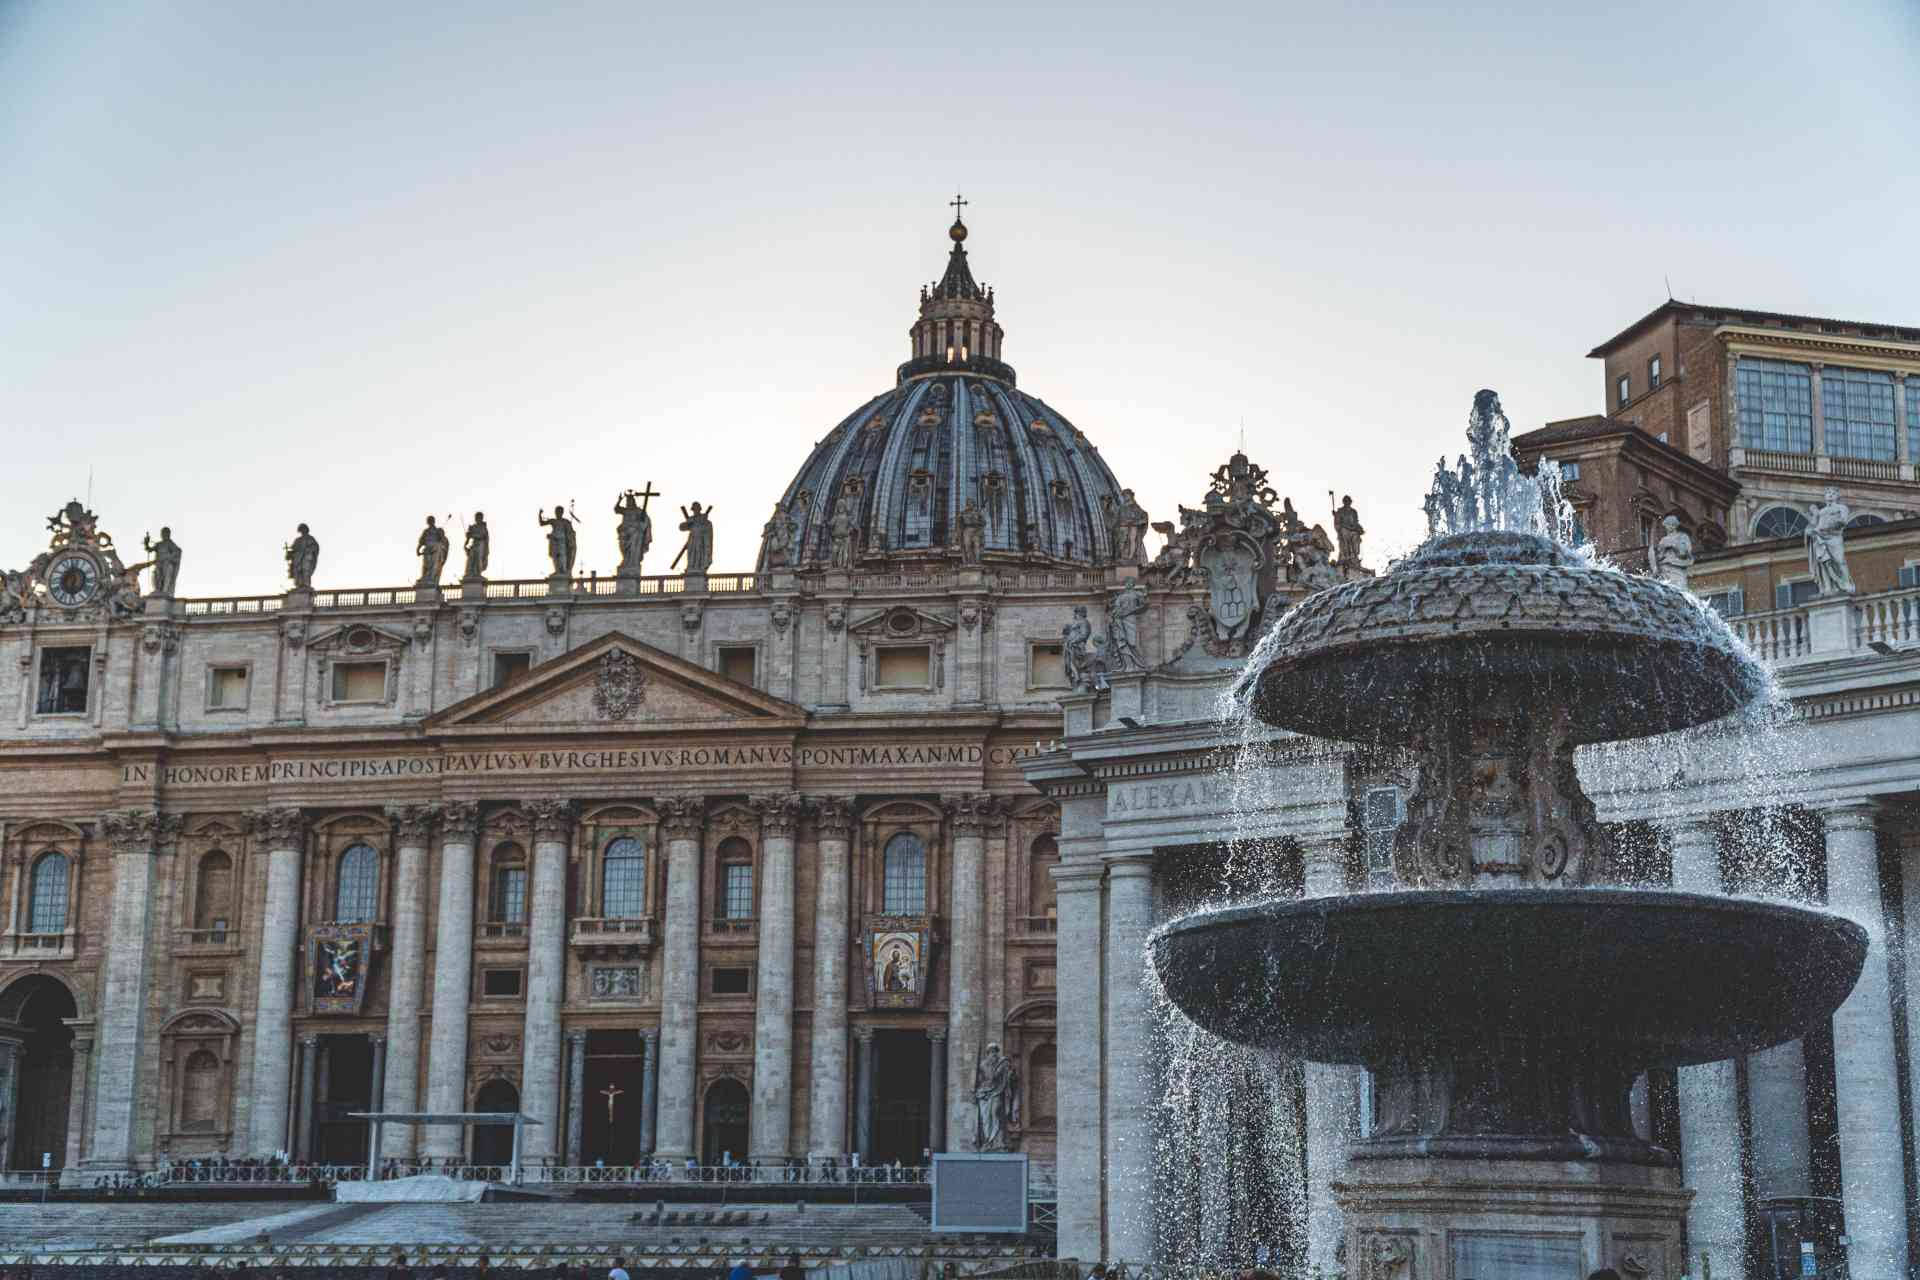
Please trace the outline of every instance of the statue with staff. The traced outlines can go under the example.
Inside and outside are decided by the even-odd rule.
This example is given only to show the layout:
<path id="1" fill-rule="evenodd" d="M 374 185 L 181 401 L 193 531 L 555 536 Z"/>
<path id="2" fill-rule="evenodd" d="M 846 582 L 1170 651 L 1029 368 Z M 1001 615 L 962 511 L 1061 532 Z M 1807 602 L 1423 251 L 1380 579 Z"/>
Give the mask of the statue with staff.
<path id="1" fill-rule="evenodd" d="M 691 511 L 686 507 L 681 508 L 683 520 L 679 527 L 688 537 L 670 569 L 678 567 L 684 558 L 685 572 L 690 575 L 705 575 L 710 567 L 713 556 L 713 529 L 711 521 L 712 508 L 703 509 L 698 501 L 691 503 Z"/>
<path id="2" fill-rule="evenodd" d="M 641 572 L 643 558 L 650 548 L 653 536 L 652 523 L 648 510 L 650 498 L 658 495 L 649 482 L 642 491 L 626 490 L 616 502 L 614 510 L 620 521 L 617 534 L 620 552 L 619 576 L 638 576 Z"/>
<path id="3" fill-rule="evenodd" d="M 568 518 L 565 507 L 556 504 L 551 520 L 543 512 L 538 515 L 539 523 L 548 530 L 547 536 L 548 550 L 554 578 L 571 576 L 577 550 L 577 541 L 573 521 Z"/>

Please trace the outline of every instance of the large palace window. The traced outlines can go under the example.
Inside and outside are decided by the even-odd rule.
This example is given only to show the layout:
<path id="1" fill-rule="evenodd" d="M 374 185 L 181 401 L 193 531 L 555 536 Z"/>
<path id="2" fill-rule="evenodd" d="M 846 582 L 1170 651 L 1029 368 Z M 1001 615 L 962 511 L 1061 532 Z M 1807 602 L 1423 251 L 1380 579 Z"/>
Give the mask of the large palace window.
<path id="1" fill-rule="evenodd" d="M 605 918 L 630 919 L 643 917 L 646 907 L 646 860 L 644 846 L 640 840 L 630 837 L 618 837 L 608 843 L 603 856 L 601 913 Z"/>
<path id="2" fill-rule="evenodd" d="M 1829 455 L 1890 462 L 1895 458 L 1894 381 L 1889 373 L 1857 369 L 1828 367 L 1822 375 L 1822 400 L 1826 448 Z"/>
<path id="3" fill-rule="evenodd" d="M 38 934 L 60 933 L 66 929 L 68 906 L 69 860 L 62 852 L 51 851 L 42 855 L 35 863 L 31 875 L 28 932 Z"/>
<path id="4" fill-rule="evenodd" d="M 229 925 L 233 892 L 233 864 L 230 855 L 220 850 L 211 850 L 201 858 L 197 875 L 194 921 L 194 929 L 213 932 L 215 941 L 224 941 Z"/>
<path id="5" fill-rule="evenodd" d="M 1740 445 L 1747 448 L 1796 453 L 1812 452 L 1812 399 L 1810 370 L 1804 365 L 1783 362 L 1742 358 L 1738 362 L 1735 387 Z"/>
<path id="6" fill-rule="evenodd" d="M 500 924 L 523 924 L 526 920 L 528 872 L 523 855 L 517 845 L 507 844 L 496 849 L 493 856 L 493 871 L 490 884 L 489 911 L 490 922 Z"/>
<path id="7" fill-rule="evenodd" d="M 901 832 L 887 842 L 883 857 L 883 912 L 888 915 L 919 915 L 926 911 L 926 854 L 922 841 L 913 833 Z"/>
<path id="8" fill-rule="evenodd" d="M 375 915 L 378 861 L 376 851 L 366 844 L 358 843 L 350 847 L 341 855 L 336 900 L 335 921 L 345 923 L 368 922 L 373 920 Z"/>
<path id="9" fill-rule="evenodd" d="M 747 920 L 753 917 L 753 869 L 749 863 L 726 863 L 722 867 L 722 896 L 723 918 L 729 920 Z"/>

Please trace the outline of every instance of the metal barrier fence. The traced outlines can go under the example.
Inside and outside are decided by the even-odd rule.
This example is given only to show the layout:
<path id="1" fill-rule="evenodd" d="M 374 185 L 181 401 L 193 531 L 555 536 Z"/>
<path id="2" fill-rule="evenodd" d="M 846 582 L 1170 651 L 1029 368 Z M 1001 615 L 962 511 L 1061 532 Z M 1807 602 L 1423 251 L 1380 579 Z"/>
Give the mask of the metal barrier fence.
<path id="1" fill-rule="evenodd" d="M 919 1185 L 929 1183 L 932 1170 L 927 1166 L 775 1165 L 676 1165 L 664 1160 L 635 1165 L 550 1166 L 522 1165 L 520 1183 L 543 1185 L 819 1185 L 824 1186 Z M 100 1187 L 236 1186 L 323 1185 L 367 1180 L 365 1164 L 198 1163 L 189 1161 L 142 1173 L 101 1173 L 92 1175 Z M 460 1180 L 504 1183 L 512 1176 L 508 1165 L 390 1160 L 377 1171 L 381 1180 L 431 1173 Z M 76 1185 L 71 1175 L 60 1185 Z"/>

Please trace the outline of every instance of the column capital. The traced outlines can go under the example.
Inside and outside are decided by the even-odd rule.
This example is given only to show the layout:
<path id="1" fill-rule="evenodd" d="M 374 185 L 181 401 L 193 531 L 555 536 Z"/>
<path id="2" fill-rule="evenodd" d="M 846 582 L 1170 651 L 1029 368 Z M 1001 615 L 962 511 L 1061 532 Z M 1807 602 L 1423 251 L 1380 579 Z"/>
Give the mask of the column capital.
<path id="1" fill-rule="evenodd" d="M 1049 874 L 1055 885 L 1056 894 L 1098 892 L 1104 879 L 1106 867 L 1102 861 L 1088 859 L 1079 861 L 1063 861 L 1049 869 Z"/>
<path id="2" fill-rule="evenodd" d="M 304 1052 L 311 1052 L 317 1050 L 318 1036 L 314 1034 L 309 1033 L 298 1036 L 298 1042 Z"/>
<path id="3" fill-rule="evenodd" d="M 522 807 L 528 815 L 536 841 L 564 841 L 570 838 L 577 818 L 578 806 L 574 800 L 542 798 L 525 802 Z"/>
<path id="4" fill-rule="evenodd" d="M 948 1028 L 944 1026 L 929 1026 L 926 1030 L 927 1038 L 936 1043 L 944 1043 L 948 1037 Z"/>
<path id="5" fill-rule="evenodd" d="M 252 835 L 269 849 L 298 849 L 304 846 L 306 823 L 303 812 L 298 807 L 283 807 L 249 811 L 246 816 Z"/>
<path id="6" fill-rule="evenodd" d="M 370 1044 L 376 1047 L 384 1046 L 387 1042 L 388 1036 L 383 1032 L 369 1033 L 369 1040 Z"/>
<path id="7" fill-rule="evenodd" d="M 1837 830 L 1869 831 L 1876 830 L 1880 815 L 1880 806 L 1876 801 L 1869 799 L 1852 799 L 1823 803 L 1813 807 L 1821 815 L 1825 829 L 1829 832 Z"/>
<path id="8" fill-rule="evenodd" d="M 792 838 L 805 808 L 802 797 L 792 793 L 758 795 L 751 797 L 750 804 L 759 813 L 763 838 Z"/>
<path id="9" fill-rule="evenodd" d="M 571 1049 L 577 1050 L 584 1045 L 587 1035 L 586 1030 L 577 1028 L 566 1031 L 565 1038 Z"/>
<path id="10" fill-rule="evenodd" d="M 999 822 L 1005 816 L 1005 806 L 1000 798 L 989 793 L 959 793 L 943 796 L 943 804 L 956 835 L 976 836 L 983 834 L 988 826 Z"/>
<path id="11" fill-rule="evenodd" d="M 1106 863 L 1110 879 L 1151 878 L 1154 872 L 1154 855 L 1148 854 L 1134 854 L 1108 859 Z"/>
<path id="12" fill-rule="evenodd" d="M 657 1045 L 660 1037 L 660 1030 L 658 1026 L 654 1026 L 641 1029 L 640 1034 L 642 1041 L 651 1049 Z"/>
<path id="13" fill-rule="evenodd" d="M 1908 379 L 1909 371 L 1903 370 L 1897 370 L 1893 372 L 1892 377 L 1896 384 L 1903 383 Z"/>
<path id="14" fill-rule="evenodd" d="M 403 805 L 388 807 L 385 812 L 392 825 L 396 843 L 422 847 L 430 839 L 433 827 L 441 815 L 441 807 L 434 805 Z"/>
<path id="15" fill-rule="evenodd" d="M 171 845 L 181 831 L 182 819 L 177 815 L 163 814 L 150 810 L 127 809 L 107 812 L 99 816 L 99 826 L 114 855 L 151 854 L 162 846 Z"/>
<path id="16" fill-rule="evenodd" d="M 466 800 L 447 801 L 441 808 L 441 828 L 443 842 L 472 844 L 476 838 L 482 819 L 482 807 L 478 801 Z"/>
<path id="17" fill-rule="evenodd" d="M 700 795 L 672 795 L 659 798 L 656 805 L 659 812 L 661 833 L 665 839 L 697 839 L 703 831 L 705 820 L 705 797 Z"/>
<path id="18" fill-rule="evenodd" d="M 850 835 L 855 821 L 855 806 L 853 797 L 831 795 L 812 797 L 810 803 L 818 835 L 827 838 L 847 839 Z"/>
<path id="19" fill-rule="evenodd" d="M 871 1025 L 858 1025 L 851 1029 L 855 1039 L 864 1045 L 873 1042 L 875 1030 Z"/>

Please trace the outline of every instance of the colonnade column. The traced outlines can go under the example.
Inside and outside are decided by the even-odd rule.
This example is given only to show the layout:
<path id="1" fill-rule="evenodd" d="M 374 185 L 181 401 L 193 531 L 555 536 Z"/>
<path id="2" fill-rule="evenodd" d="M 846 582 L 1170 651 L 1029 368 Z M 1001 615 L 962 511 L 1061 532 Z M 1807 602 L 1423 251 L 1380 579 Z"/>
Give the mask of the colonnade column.
<path id="1" fill-rule="evenodd" d="M 642 1081 L 641 1086 L 640 1149 L 642 1155 L 651 1156 L 655 1150 L 656 1134 L 658 1063 L 660 1032 L 656 1027 L 641 1031 L 643 1047 Z"/>
<path id="2" fill-rule="evenodd" d="M 292 1080 L 292 1013 L 300 915 L 300 883 L 306 828 L 302 813 L 294 807 L 257 811 L 249 816 L 256 844 L 265 848 L 267 861 L 266 886 L 260 925 L 261 947 L 258 964 L 258 988 L 254 1023 L 249 1150 L 258 1157 L 290 1150 L 288 1126 Z M 100 1131 L 108 1124 L 113 1086 L 103 1070 L 100 1085 L 104 1101 L 96 1116 L 95 1157 L 101 1152 Z M 112 1039 L 103 1027 L 100 1036 L 103 1069 Z"/>
<path id="3" fill-rule="evenodd" d="M 1106 1257 L 1137 1266 L 1151 1262 L 1154 1250 L 1153 1174 L 1155 1152 L 1152 1012 L 1145 977 L 1147 939 L 1154 923 L 1153 857 L 1149 854 L 1109 860 L 1107 929 L 1105 951 L 1107 1097 L 1106 1101 L 1107 1187 Z"/>
<path id="4" fill-rule="evenodd" d="M 1870 944 L 1860 979 L 1833 1019 L 1837 1125 L 1851 1274 L 1859 1276 L 1906 1276 L 1909 1263 L 1902 1145 L 1888 1136 L 1900 1113 L 1890 995 L 1885 910 L 1880 886 L 1876 810 L 1872 803 L 1852 803 L 1823 809 L 1829 906 L 1867 929 Z"/>
<path id="5" fill-rule="evenodd" d="M 1738 1111 L 1736 1064 L 1732 1059 L 1678 1069 L 1678 1083 L 1683 1181 L 1695 1194 L 1688 1211 L 1687 1232 L 1692 1253 L 1707 1257 L 1717 1278 L 1737 1280 L 1745 1275 L 1745 1210 L 1741 1174 L 1742 1141 Z M 1725 893 L 1714 824 L 1706 818 L 1681 822 L 1670 828 L 1673 888 L 1684 892 L 1715 894 Z"/>
<path id="6" fill-rule="evenodd" d="M 1344 1235 L 1342 1214 L 1331 1193 L 1331 1183 L 1343 1172 L 1356 1111 L 1359 1069 L 1341 1065 L 1309 1062 L 1304 1065 L 1307 1157 L 1306 1176 L 1308 1255 L 1307 1274 L 1335 1275 L 1340 1269 L 1336 1254 Z M 1348 891 L 1349 836 L 1343 832 L 1306 845 L 1304 852 L 1304 891 L 1309 898 L 1343 894 Z"/>
<path id="7" fill-rule="evenodd" d="M 72 1042 L 73 1062 L 68 1109 L 68 1122 L 63 1169 L 76 1169 L 82 1162 L 88 1112 L 88 1100 L 92 1095 L 92 1038 L 90 1034 L 77 1034 Z"/>
<path id="8" fill-rule="evenodd" d="M 481 808 L 476 802 L 452 801 L 443 808 L 435 953 L 425 1110 L 436 1112 L 465 1112 L 469 1013 L 471 992 L 475 899 L 475 860 Z M 422 1155 L 443 1160 L 459 1156 L 464 1149 L 463 1131 L 457 1126 L 429 1126 L 419 1140 Z"/>
<path id="9" fill-rule="evenodd" d="M 293 1163 L 303 1164 L 311 1161 L 312 1147 L 312 1130 L 317 1108 L 317 1097 L 320 1073 L 319 1066 L 319 1043 L 316 1036 L 307 1035 L 300 1038 L 300 1063 L 295 1090 L 296 1108 L 292 1155 Z"/>
<path id="10" fill-rule="evenodd" d="M 144 1047 L 152 918 L 152 865 L 160 846 L 176 836 L 181 820 L 152 811 L 131 810 L 103 814 L 98 822 L 112 857 L 113 880 L 105 973 L 98 1014 L 100 1044 L 93 1135 L 90 1143 L 89 1164 L 116 1168 L 131 1166 L 135 1149 L 139 1071 Z"/>
<path id="11" fill-rule="evenodd" d="M 522 1161 L 551 1165 L 562 1151 L 562 1117 L 560 1106 L 563 983 L 565 970 L 567 866 L 577 807 L 570 800 L 538 799 L 524 804 L 531 821 L 534 837 L 528 921 L 528 961 L 522 1067 L 521 1110 L 539 1123 L 522 1133 Z"/>
<path id="12" fill-rule="evenodd" d="M 792 1110 L 794 919 L 795 905 L 794 838 L 802 807 L 798 795 L 773 795 L 754 799 L 761 818 L 757 931 L 757 971 L 752 1105 L 749 1115 L 748 1159 L 755 1164 L 779 1164 L 789 1157 Z"/>
<path id="13" fill-rule="evenodd" d="M 395 840 L 395 867 L 391 919 L 389 1003 L 386 1037 L 388 1058 L 376 1105 L 388 1112 L 418 1111 L 421 1051 L 421 1013 L 424 1002 L 428 843 L 440 810 L 431 806 L 407 806 L 388 809 Z M 417 1126 L 395 1124 L 382 1126 L 381 1157 L 410 1158 L 416 1147 Z"/>
<path id="14" fill-rule="evenodd" d="M 661 1065 L 657 1089 L 657 1154 L 678 1164 L 693 1154 L 698 1033 L 700 841 L 704 827 L 705 801 L 699 796 L 675 796 L 660 801 L 660 829 L 666 846 L 667 878 L 664 924 L 660 1051 Z"/>
<path id="15" fill-rule="evenodd" d="M 820 797 L 816 803 L 815 826 L 819 850 L 815 900 L 814 979 L 808 1141 L 808 1153 L 815 1159 L 838 1158 L 847 1150 L 849 891 L 849 850 L 853 816 L 851 803 L 844 797 Z M 944 1113 L 944 1097 L 935 1108 Z"/>
<path id="16" fill-rule="evenodd" d="M 948 917 L 949 994 L 948 1078 L 946 1138 L 951 1147 L 967 1150 L 972 1134 L 973 1109 L 971 1083 L 974 1069 L 989 1037 L 985 1021 L 985 872 L 984 837 L 986 826 L 1000 817 L 1000 805 L 988 794 L 964 794 L 945 798 L 952 831 L 952 873 Z"/>
<path id="17" fill-rule="evenodd" d="M 863 1025 L 854 1029 L 853 1035 L 858 1048 L 855 1117 L 855 1153 L 863 1165 L 870 1163 L 872 1154 L 871 1131 L 872 1127 L 873 1077 L 875 1063 L 874 1032 L 872 1027 Z"/>
<path id="18" fill-rule="evenodd" d="M 566 1033 L 567 1070 L 566 1147 L 565 1165 L 578 1168 L 582 1163 L 583 1141 L 586 1031 L 574 1030 Z"/>
<path id="19" fill-rule="evenodd" d="M 1062 958 L 1057 977 L 1057 1052 L 1056 1159 L 1058 1252 L 1061 1257 L 1088 1260 L 1104 1258 L 1102 1198 L 1103 1131 L 1102 1126 L 1102 899 L 1104 864 L 1093 858 L 1063 861 L 1050 869 L 1056 896 L 1056 954 Z"/>
<path id="20" fill-rule="evenodd" d="M 929 1153 L 945 1152 L 945 1127 L 946 1113 L 944 1104 L 947 1080 L 947 1027 L 928 1027 L 927 1034 L 931 1042 L 930 1062 L 929 1115 Z"/>

